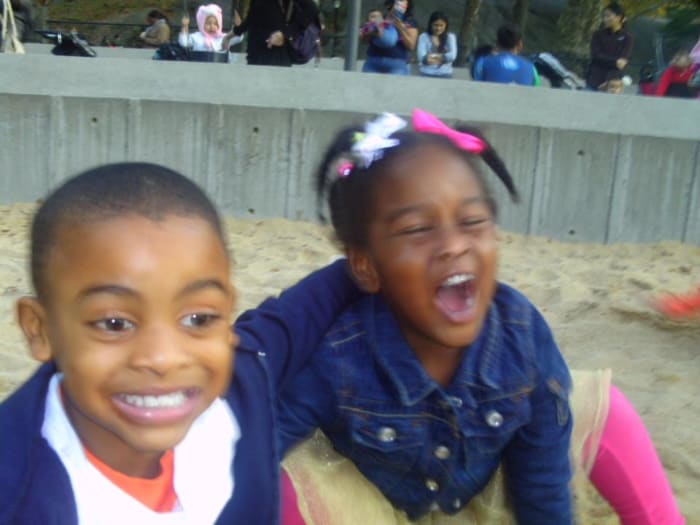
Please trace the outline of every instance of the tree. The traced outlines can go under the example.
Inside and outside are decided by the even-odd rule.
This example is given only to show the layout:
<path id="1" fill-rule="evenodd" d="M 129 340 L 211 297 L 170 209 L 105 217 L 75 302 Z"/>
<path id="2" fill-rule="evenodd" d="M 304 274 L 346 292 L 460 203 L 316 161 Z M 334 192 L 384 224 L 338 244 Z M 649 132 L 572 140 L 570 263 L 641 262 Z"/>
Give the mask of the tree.
<path id="1" fill-rule="evenodd" d="M 476 40 L 476 26 L 478 22 L 478 15 L 481 4 L 481 0 L 465 0 L 465 6 L 462 21 L 458 38 L 459 53 L 456 63 L 458 65 L 465 65 Z"/>
<path id="2" fill-rule="evenodd" d="M 527 19 L 529 4 L 529 0 L 513 0 L 513 18 L 514 22 L 520 29 L 523 34 L 527 23 Z"/>
<path id="3" fill-rule="evenodd" d="M 588 53 L 588 48 L 591 36 L 600 23 L 600 15 L 604 5 L 601 0 L 569 0 L 566 7 L 560 16 L 557 25 L 558 32 L 560 36 L 560 48 L 566 52 L 579 56 L 586 56 Z"/>

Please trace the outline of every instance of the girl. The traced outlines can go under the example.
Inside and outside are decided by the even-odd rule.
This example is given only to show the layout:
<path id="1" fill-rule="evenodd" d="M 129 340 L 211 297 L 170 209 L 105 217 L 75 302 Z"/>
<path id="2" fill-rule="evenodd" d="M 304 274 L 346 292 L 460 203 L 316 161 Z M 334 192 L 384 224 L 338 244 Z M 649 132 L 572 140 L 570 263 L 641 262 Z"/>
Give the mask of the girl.
<path id="1" fill-rule="evenodd" d="M 387 0 L 385 4 L 386 14 L 384 18 L 385 23 L 381 26 L 377 26 L 376 30 L 362 33 L 360 37 L 362 41 L 368 43 L 367 56 L 362 71 L 365 72 L 404 75 L 409 75 L 409 68 L 408 63 L 411 52 L 415 49 L 418 36 L 417 24 L 412 16 L 413 5 L 411 0 Z"/>
<path id="2" fill-rule="evenodd" d="M 615 70 L 623 71 L 627 66 L 632 50 L 633 40 L 631 35 L 626 31 L 625 26 L 626 19 L 623 7 L 616 2 L 612 2 L 605 9 L 603 13 L 603 23 L 604 27 L 593 34 L 590 47 L 591 53 L 591 61 L 586 80 L 588 88 L 597 91 L 606 80 L 608 73 Z"/>
<path id="3" fill-rule="evenodd" d="M 224 34 L 221 30 L 222 26 L 222 9 L 216 4 L 201 5 L 197 10 L 196 19 L 199 31 L 189 35 L 189 24 L 190 20 L 187 15 L 183 16 L 181 32 L 178 37 L 178 43 L 183 47 L 196 51 L 221 52 L 228 52 L 230 46 L 240 43 L 244 38 L 241 36 L 234 36 L 233 31 Z M 234 12 L 234 26 L 240 25 L 240 18 L 237 12 Z"/>
<path id="4" fill-rule="evenodd" d="M 451 78 L 453 73 L 452 65 L 457 55 L 457 42 L 455 34 L 448 31 L 449 23 L 445 14 L 440 11 L 436 11 L 431 14 L 426 32 L 420 35 L 417 48 L 417 58 L 421 75 L 440 78 Z"/>
<path id="5" fill-rule="evenodd" d="M 291 454 L 287 466 L 306 507 L 308 523 L 402 523 L 423 518 L 431 523 L 448 523 L 449 515 L 459 513 L 459 523 L 569 524 L 573 522 L 570 453 L 572 417 L 568 396 L 573 381 L 544 318 L 522 294 L 496 280 L 498 257 L 497 206 L 478 164 L 479 158 L 492 168 L 515 201 L 518 195 L 511 177 L 493 148 L 477 133 L 452 130 L 431 115 L 417 110 L 413 116 L 414 132 L 399 131 L 405 123 L 391 114 L 370 123 L 364 131 L 352 128 L 341 132 L 329 149 L 318 172 L 318 196 L 328 195 L 331 221 L 356 279 L 369 294 L 341 315 L 310 362 L 290 386 L 280 393 L 280 444 L 282 452 L 320 426 L 337 452 L 353 461 L 357 469 L 384 494 L 386 501 L 366 486 L 348 462 L 336 461 L 330 449 L 309 450 L 310 465 Z M 595 462 L 592 474 L 602 491 L 623 512 L 624 524 L 678 524 L 683 522 L 641 420 L 617 390 L 611 391 L 611 417 L 606 420 L 609 379 L 602 374 L 587 391 L 577 388 L 580 400 L 588 401 L 590 429 L 574 429 L 576 455 Z M 585 396 L 597 389 L 605 393 L 599 407 Z M 510 500 L 505 499 L 499 464 L 504 466 Z M 406 512 L 399 515 L 383 501 Z"/>

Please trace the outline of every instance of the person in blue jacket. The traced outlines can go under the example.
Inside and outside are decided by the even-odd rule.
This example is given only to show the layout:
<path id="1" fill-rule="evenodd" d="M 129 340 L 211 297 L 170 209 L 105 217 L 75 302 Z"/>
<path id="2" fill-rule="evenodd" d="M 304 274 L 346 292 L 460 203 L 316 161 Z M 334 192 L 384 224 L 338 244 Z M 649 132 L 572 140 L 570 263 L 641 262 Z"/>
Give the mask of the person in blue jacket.
<path id="1" fill-rule="evenodd" d="M 80 523 L 123 524 L 173 523 L 274 524 L 279 521 L 279 457 L 275 449 L 275 393 L 298 372 L 332 321 L 358 293 L 341 260 L 313 274 L 277 297 L 240 316 L 232 332 L 229 321 L 235 306 L 235 292 L 230 281 L 230 260 L 218 212 L 203 191 L 187 178 L 165 167 L 144 163 L 119 163 L 93 168 L 64 183 L 41 204 L 33 220 L 31 238 L 31 273 L 36 295 L 18 300 L 18 320 L 34 358 L 44 363 L 29 380 L 0 404 L 0 525 L 74 525 Z"/>
<path id="2" fill-rule="evenodd" d="M 539 76 L 533 63 L 519 54 L 523 47 L 523 42 L 520 30 L 514 24 L 505 24 L 497 29 L 497 44 L 495 52 L 481 57 L 475 63 L 473 73 L 473 80 L 509 84 L 517 84 L 529 86 L 537 86 L 541 84 Z"/>

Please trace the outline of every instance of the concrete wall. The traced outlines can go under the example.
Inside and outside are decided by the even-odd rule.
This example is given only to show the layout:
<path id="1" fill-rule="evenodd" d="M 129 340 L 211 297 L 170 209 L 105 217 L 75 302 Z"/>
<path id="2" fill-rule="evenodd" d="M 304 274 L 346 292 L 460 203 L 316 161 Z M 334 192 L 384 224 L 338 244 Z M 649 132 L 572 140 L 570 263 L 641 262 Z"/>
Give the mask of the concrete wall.
<path id="1" fill-rule="evenodd" d="M 276 216 L 314 220 L 316 212 L 312 173 L 328 141 L 337 129 L 387 110 L 407 116 L 416 105 L 450 121 L 468 121 L 482 126 L 512 171 L 523 196 L 522 205 L 510 205 L 500 187 L 502 227 L 509 230 L 563 239 L 599 242 L 642 242 L 673 239 L 700 245 L 700 105 L 697 101 L 662 99 L 476 83 L 467 81 L 377 76 L 319 68 L 273 68 L 232 65 L 149 61 L 138 58 L 95 59 L 34 54 L 22 56 L 0 55 L 0 203 L 37 200 L 64 178 L 95 164 L 128 159 L 159 162 L 182 171 L 204 186 L 225 213 L 241 216 Z"/>

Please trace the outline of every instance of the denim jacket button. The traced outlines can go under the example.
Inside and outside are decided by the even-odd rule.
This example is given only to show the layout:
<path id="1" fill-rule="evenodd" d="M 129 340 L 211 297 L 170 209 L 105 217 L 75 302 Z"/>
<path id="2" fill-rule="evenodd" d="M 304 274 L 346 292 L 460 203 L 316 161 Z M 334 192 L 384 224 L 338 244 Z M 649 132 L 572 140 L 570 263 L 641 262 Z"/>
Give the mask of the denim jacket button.
<path id="1" fill-rule="evenodd" d="M 485 419 L 487 424 L 491 427 L 496 428 L 500 427 L 503 423 L 504 419 L 502 415 L 496 410 L 492 410 L 486 413 Z"/>
<path id="2" fill-rule="evenodd" d="M 437 502 L 433 502 L 430 507 L 430 511 L 433 512 L 439 511 L 440 509 L 440 508 Z"/>
<path id="3" fill-rule="evenodd" d="M 450 395 L 449 400 L 450 403 L 453 407 L 458 408 L 462 407 L 463 403 L 462 399 L 456 396 L 451 396 Z"/>
<path id="4" fill-rule="evenodd" d="M 461 499 L 457 498 L 452 502 L 452 504 L 454 509 L 459 509 L 462 507 L 462 503 Z"/>
<path id="5" fill-rule="evenodd" d="M 396 432 L 393 428 L 389 427 L 381 427 L 377 433 L 378 439 L 383 442 L 388 443 L 395 441 L 397 436 Z"/>
<path id="6" fill-rule="evenodd" d="M 434 451 L 434 454 L 438 459 L 445 460 L 449 458 L 451 454 L 449 448 L 443 445 L 439 445 L 441 446 L 436 447 Z"/>
<path id="7" fill-rule="evenodd" d="M 425 484 L 429 491 L 433 492 L 437 492 L 439 489 L 439 485 L 435 480 L 431 479 L 426 479 Z"/>

